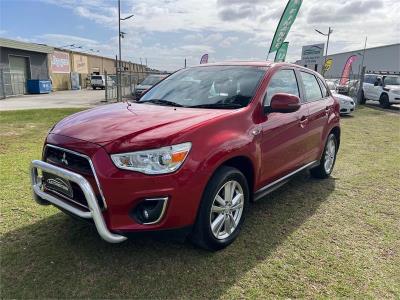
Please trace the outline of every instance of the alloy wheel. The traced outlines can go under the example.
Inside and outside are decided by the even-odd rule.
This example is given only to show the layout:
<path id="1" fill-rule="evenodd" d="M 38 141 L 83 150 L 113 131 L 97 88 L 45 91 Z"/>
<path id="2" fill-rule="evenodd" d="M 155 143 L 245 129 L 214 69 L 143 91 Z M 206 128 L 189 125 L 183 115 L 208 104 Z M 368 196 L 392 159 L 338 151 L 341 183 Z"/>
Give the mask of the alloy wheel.
<path id="1" fill-rule="evenodd" d="M 325 155 L 325 159 L 324 166 L 326 173 L 330 173 L 333 167 L 335 159 L 336 153 L 336 146 L 334 138 L 330 138 L 326 146 Z"/>
<path id="2" fill-rule="evenodd" d="M 244 203 L 244 196 L 243 189 L 239 182 L 232 180 L 227 182 L 220 188 L 213 201 L 210 214 L 210 224 L 211 230 L 215 238 L 220 239 L 226 239 L 233 233 L 239 224 L 241 219 Z"/>

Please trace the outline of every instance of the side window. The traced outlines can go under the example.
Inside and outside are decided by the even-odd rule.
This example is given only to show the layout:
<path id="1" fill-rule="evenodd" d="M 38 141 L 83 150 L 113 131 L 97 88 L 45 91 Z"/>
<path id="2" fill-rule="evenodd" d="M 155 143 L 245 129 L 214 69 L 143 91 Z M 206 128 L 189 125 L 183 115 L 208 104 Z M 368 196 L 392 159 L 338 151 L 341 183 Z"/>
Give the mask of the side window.
<path id="1" fill-rule="evenodd" d="M 295 95 L 299 97 L 299 91 L 297 82 L 295 74 L 293 70 L 282 70 L 274 74 L 269 83 L 264 101 L 264 106 L 269 106 L 272 98 L 274 94 L 281 93 L 285 93 Z"/>
<path id="2" fill-rule="evenodd" d="M 372 81 L 372 77 L 370 75 L 366 75 L 364 81 L 366 83 L 371 83 Z"/>
<path id="3" fill-rule="evenodd" d="M 319 77 L 318 80 L 319 81 L 323 96 L 324 97 L 325 97 L 329 96 L 325 82 L 323 82 Z"/>
<path id="4" fill-rule="evenodd" d="M 304 72 L 300 72 L 304 86 L 305 92 L 305 100 L 308 101 L 313 101 L 318 100 L 322 98 L 322 95 L 320 87 L 315 76 L 309 73 Z"/>

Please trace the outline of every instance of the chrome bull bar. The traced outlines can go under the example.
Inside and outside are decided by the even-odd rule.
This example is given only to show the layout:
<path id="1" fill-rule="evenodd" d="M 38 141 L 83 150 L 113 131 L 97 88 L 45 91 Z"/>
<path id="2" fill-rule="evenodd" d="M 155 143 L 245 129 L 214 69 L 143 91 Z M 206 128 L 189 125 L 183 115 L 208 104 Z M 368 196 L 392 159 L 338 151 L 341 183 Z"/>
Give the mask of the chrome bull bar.
<path id="1" fill-rule="evenodd" d="M 70 171 L 50 164 L 39 160 L 34 160 L 31 164 L 31 176 L 33 192 L 35 200 L 42 205 L 46 205 L 40 199 L 44 199 L 58 207 L 63 209 L 79 217 L 89 219 L 93 219 L 94 223 L 99 234 L 105 241 L 112 243 L 118 243 L 127 239 L 126 237 L 118 234 L 115 234 L 109 231 L 106 225 L 100 208 L 90 183 L 82 176 L 76 173 Z M 76 183 L 82 190 L 88 204 L 89 211 L 83 211 L 73 206 L 66 201 L 61 200 L 47 193 L 42 190 L 42 179 L 38 173 L 38 169 Z"/>

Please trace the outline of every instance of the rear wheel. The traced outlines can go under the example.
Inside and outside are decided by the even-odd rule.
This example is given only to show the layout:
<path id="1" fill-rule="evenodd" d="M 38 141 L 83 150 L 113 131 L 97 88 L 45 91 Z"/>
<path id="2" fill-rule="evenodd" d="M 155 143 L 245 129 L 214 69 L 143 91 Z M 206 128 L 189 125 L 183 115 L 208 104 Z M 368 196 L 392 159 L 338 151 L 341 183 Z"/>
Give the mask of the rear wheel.
<path id="1" fill-rule="evenodd" d="M 385 108 L 389 108 L 390 106 L 389 98 L 387 94 L 382 94 L 379 101 L 381 106 L 381 107 Z"/>
<path id="2" fill-rule="evenodd" d="M 241 226 L 244 220 L 244 215 L 249 199 L 249 188 L 245 177 L 240 171 L 234 168 L 223 166 L 217 171 L 209 182 L 205 190 L 199 210 L 198 215 L 191 238 L 192 242 L 203 248 L 211 250 L 218 250 L 224 248 L 233 242 L 239 234 Z"/>
<path id="3" fill-rule="evenodd" d="M 310 170 L 310 172 L 313 177 L 323 179 L 329 177 L 333 170 L 334 165 L 336 160 L 337 148 L 338 143 L 336 137 L 332 132 L 328 137 L 321 160 L 319 166 L 316 167 Z"/>

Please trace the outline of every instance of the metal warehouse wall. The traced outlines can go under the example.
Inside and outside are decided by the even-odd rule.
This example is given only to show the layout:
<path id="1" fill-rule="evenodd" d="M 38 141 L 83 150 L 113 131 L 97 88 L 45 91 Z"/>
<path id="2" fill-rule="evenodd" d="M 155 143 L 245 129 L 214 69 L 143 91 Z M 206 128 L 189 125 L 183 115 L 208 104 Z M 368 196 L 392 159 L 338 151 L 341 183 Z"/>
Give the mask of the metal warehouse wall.
<path id="1" fill-rule="evenodd" d="M 90 74 L 94 72 L 101 72 L 99 73 L 104 75 L 105 71 L 109 74 L 114 74 L 116 73 L 115 60 L 110 58 L 97 56 L 90 56 L 89 54 L 88 58 L 89 72 Z"/>
<path id="2" fill-rule="evenodd" d="M 5 73 L 10 71 L 9 66 L 9 55 L 29 57 L 30 64 L 31 78 L 29 79 L 38 79 L 42 80 L 49 79 L 49 73 L 47 59 L 47 54 L 16 49 L 5 48 L 1 47 L 0 50 L 0 68 L 4 69 Z"/>
<path id="3" fill-rule="evenodd" d="M 385 46 L 370 48 L 366 48 L 365 55 L 364 64 L 366 67 L 366 71 L 383 71 L 400 72 L 400 44 L 394 44 Z M 363 49 L 337 54 L 329 55 L 327 57 L 333 59 L 333 64 L 331 69 L 325 73 L 325 78 L 340 78 L 344 66 L 348 58 L 352 55 L 357 55 L 358 59 L 353 63 L 352 70 L 352 75 L 358 75 L 361 66 Z M 321 72 L 322 66 L 324 61 L 323 57 L 321 61 L 318 65 L 318 71 Z M 300 59 L 295 64 L 304 65 Z M 308 66 L 311 68 L 314 66 Z"/>
<path id="4" fill-rule="evenodd" d="M 2 70 L 3 76 L 4 96 L 11 95 L 15 94 L 12 89 L 9 60 L 10 55 L 26 57 L 29 58 L 30 70 L 30 79 L 37 79 L 44 80 L 49 79 L 49 72 L 47 58 L 47 53 L 32 52 L 30 51 L 0 47 L 0 69 Z"/>

